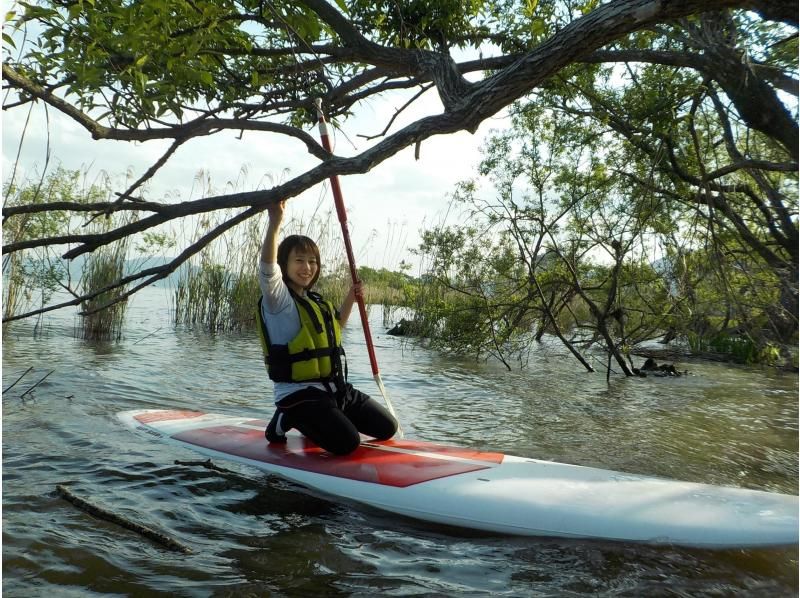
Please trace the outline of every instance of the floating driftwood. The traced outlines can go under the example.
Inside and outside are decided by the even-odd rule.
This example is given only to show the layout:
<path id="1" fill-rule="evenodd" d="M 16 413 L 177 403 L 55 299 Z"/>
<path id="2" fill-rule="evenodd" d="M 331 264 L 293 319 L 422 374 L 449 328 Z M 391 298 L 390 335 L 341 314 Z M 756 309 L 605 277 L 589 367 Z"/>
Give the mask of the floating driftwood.
<path id="1" fill-rule="evenodd" d="M 213 463 L 211 459 L 209 459 L 204 461 L 203 460 L 185 461 L 175 460 L 174 464 L 178 465 L 187 466 L 201 466 L 206 468 L 212 470 L 225 473 L 232 473 L 238 475 L 231 470 L 218 466 Z"/>
<path id="2" fill-rule="evenodd" d="M 57 485 L 56 490 L 59 495 L 79 508 L 95 517 L 108 521 L 137 533 L 171 550 L 186 553 L 193 552 L 190 548 L 167 535 L 132 521 L 96 505 L 84 499 L 77 496 L 66 487 L 62 485 Z"/>

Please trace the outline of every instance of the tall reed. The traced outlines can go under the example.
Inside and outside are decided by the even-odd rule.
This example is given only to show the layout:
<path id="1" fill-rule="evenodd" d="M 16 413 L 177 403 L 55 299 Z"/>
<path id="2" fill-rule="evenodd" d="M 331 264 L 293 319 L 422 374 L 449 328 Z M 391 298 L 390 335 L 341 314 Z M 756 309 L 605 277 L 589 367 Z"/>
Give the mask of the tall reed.
<path id="1" fill-rule="evenodd" d="M 86 340 L 120 340 L 127 307 L 127 299 L 115 303 L 98 311 L 92 311 L 118 299 L 127 289 L 123 286 L 102 293 L 82 303 L 80 308 L 89 314 L 80 316 L 80 337 Z M 92 293 L 108 286 L 123 277 L 128 243 L 121 242 L 109 247 L 105 247 L 97 250 L 88 257 L 84 265 L 80 283 L 84 293 Z"/>
<path id="2" fill-rule="evenodd" d="M 2 264 L 3 286 L 3 318 L 9 318 L 46 305 L 57 288 L 65 269 L 62 261 L 48 248 L 31 248 L 4 255 Z M 9 244 L 24 241 L 45 233 L 53 234 L 63 228 L 64 222 L 61 217 L 37 213 L 31 214 L 26 213 L 4 218 L 2 227 L 4 244 Z M 4 186 L 4 206 L 11 206 L 29 203 L 39 203 L 53 200 L 55 183 L 52 175 L 49 179 L 41 178 L 35 181 L 26 181 L 19 187 L 9 184 Z M 38 332 L 42 320 L 40 315 L 34 328 L 34 334 Z M 3 328 L 4 333 L 11 328 L 7 323 Z"/>
<path id="3" fill-rule="evenodd" d="M 257 275 L 258 256 L 260 252 L 261 235 L 265 225 L 265 215 L 260 215 L 229 231 L 204 248 L 178 271 L 173 297 L 173 314 L 175 323 L 200 328 L 212 332 L 244 330 L 255 326 L 256 304 L 259 295 Z M 195 241 L 233 216 L 235 212 L 226 209 L 195 220 L 195 229 L 190 235 L 190 243 Z M 196 174 L 194 182 L 200 195 L 207 196 L 216 192 L 207 173 L 201 170 Z M 238 181 L 228 184 L 227 192 L 234 192 L 242 184 Z M 246 169 L 242 169 L 239 176 L 246 177 Z"/>
<path id="4" fill-rule="evenodd" d="M 118 300 L 127 292 L 128 285 L 123 285 L 101 293 L 81 303 L 80 328 L 78 335 L 86 340 L 120 341 L 127 310 L 127 299 Z M 126 265 L 132 240 L 129 236 L 114 243 L 100 248 L 88 255 L 83 264 L 79 284 L 82 294 L 90 294 L 104 289 L 122 278 L 126 273 Z M 89 230 L 94 233 L 103 232 L 130 223 L 138 217 L 136 212 L 113 213 L 109 217 L 94 218 L 88 224 Z M 95 192 L 105 192 L 107 202 L 111 198 L 113 183 L 106 174 L 101 173 L 102 187 L 92 185 Z"/>
<path id="5" fill-rule="evenodd" d="M 73 289 L 69 268 L 51 247 L 38 247 L 18 251 L 3 257 L 3 319 L 17 316 L 48 305 L 56 292 L 63 289 L 76 295 L 80 289 Z M 104 173 L 99 183 L 87 181 L 87 172 L 58 168 L 48 174 L 35 175 L 17 184 L 9 183 L 4 185 L 4 205 L 9 206 L 60 201 L 69 202 L 94 202 L 107 199 L 110 194 L 110 182 Z M 3 220 L 3 241 L 8 244 L 36 238 L 67 235 L 79 225 L 83 228 L 84 222 L 71 216 L 68 212 L 54 210 L 13 215 Z M 93 232 L 113 225 L 114 219 L 110 218 L 107 222 L 93 222 L 90 227 Z M 42 318 L 40 313 L 34 328 L 34 334 L 41 330 Z M 4 333 L 11 328 L 8 322 L 3 328 Z"/>

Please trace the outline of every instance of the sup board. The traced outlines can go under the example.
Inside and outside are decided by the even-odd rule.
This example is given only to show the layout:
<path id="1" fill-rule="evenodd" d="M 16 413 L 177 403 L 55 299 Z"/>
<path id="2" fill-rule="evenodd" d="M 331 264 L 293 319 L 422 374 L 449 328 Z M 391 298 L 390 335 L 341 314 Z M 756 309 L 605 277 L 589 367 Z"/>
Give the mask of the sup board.
<path id="1" fill-rule="evenodd" d="M 118 413 L 118 418 L 128 426 L 155 439 L 212 457 L 246 464 L 323 493 L 420 520 L 501 534 L 610 540 L 716 548 L 737 548 L 794 545 L 798 543 L 798 496 L 679 481 L 435 444 L 410 440 L 365 441 L 349 456 L 335 456 L 321 449 L 296 432 L 289 432 L 286 444 L 269 444 L 264 437 L 265 420 L 182 410 L 138 410 Z"/>

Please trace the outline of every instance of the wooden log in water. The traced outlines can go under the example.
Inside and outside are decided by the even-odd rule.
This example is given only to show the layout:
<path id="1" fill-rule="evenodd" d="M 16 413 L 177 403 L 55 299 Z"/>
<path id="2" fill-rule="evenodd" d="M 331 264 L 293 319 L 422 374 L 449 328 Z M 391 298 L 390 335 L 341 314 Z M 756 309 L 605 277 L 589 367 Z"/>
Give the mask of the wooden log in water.
<path id="1" fill-rule="evenodd" d="M 66 487 L 62 485 L 57 485 L 56 490 L 59 495 L 82 510 L 97 518 L 105 520 L 135 532 L 171 550 L 188 554 L 192 552 L 190 548 L 167 535 L 130 520 L 77 496 Z"/>
<path id="2" fill-rule="evenodd" d="M 175 460 L 174 464 L 178 465 L 187 466 L 200 466 L 218 472 L 239 475 L 235 472 L 231 470 L 218 466 L 213 463 L 211 459 L 201 460 L 185 461 Z"/>

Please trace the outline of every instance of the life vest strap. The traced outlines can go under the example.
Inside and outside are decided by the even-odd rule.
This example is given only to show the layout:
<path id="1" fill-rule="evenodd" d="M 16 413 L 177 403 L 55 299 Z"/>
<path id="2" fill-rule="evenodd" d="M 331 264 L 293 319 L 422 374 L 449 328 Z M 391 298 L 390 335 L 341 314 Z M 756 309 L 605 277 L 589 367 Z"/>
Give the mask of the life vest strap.
<path id="1" fill-rule="evenodd" d="M 305 349 L 299 353 L 289 354 L 287 345 L 272 345 L 270 348 L 272 353 L 264 358 L 266 364 L 271 365 L 278 361 L 287 361 L 291 363 L 313 359 L 327 357 L 331 357 L 335 355 L 343 355 L 345 350 L 341 347 L 333 347 L 313 349 Z"/>
<path id="2" fill-rule="evenodd" d="M 319 305 L 321 312 L 323 309 L 323 303 L 321 296 L 314 294 L 312 295 L 310 291 L 307 292 L 307 299 L 289 289 L 291 295 L 295 300 L 298 305 L 302 306 L 308 314 L 317 334 L 323 332 L 323 326 L 313 308 L 309 302 L 309 298 Z"/>

